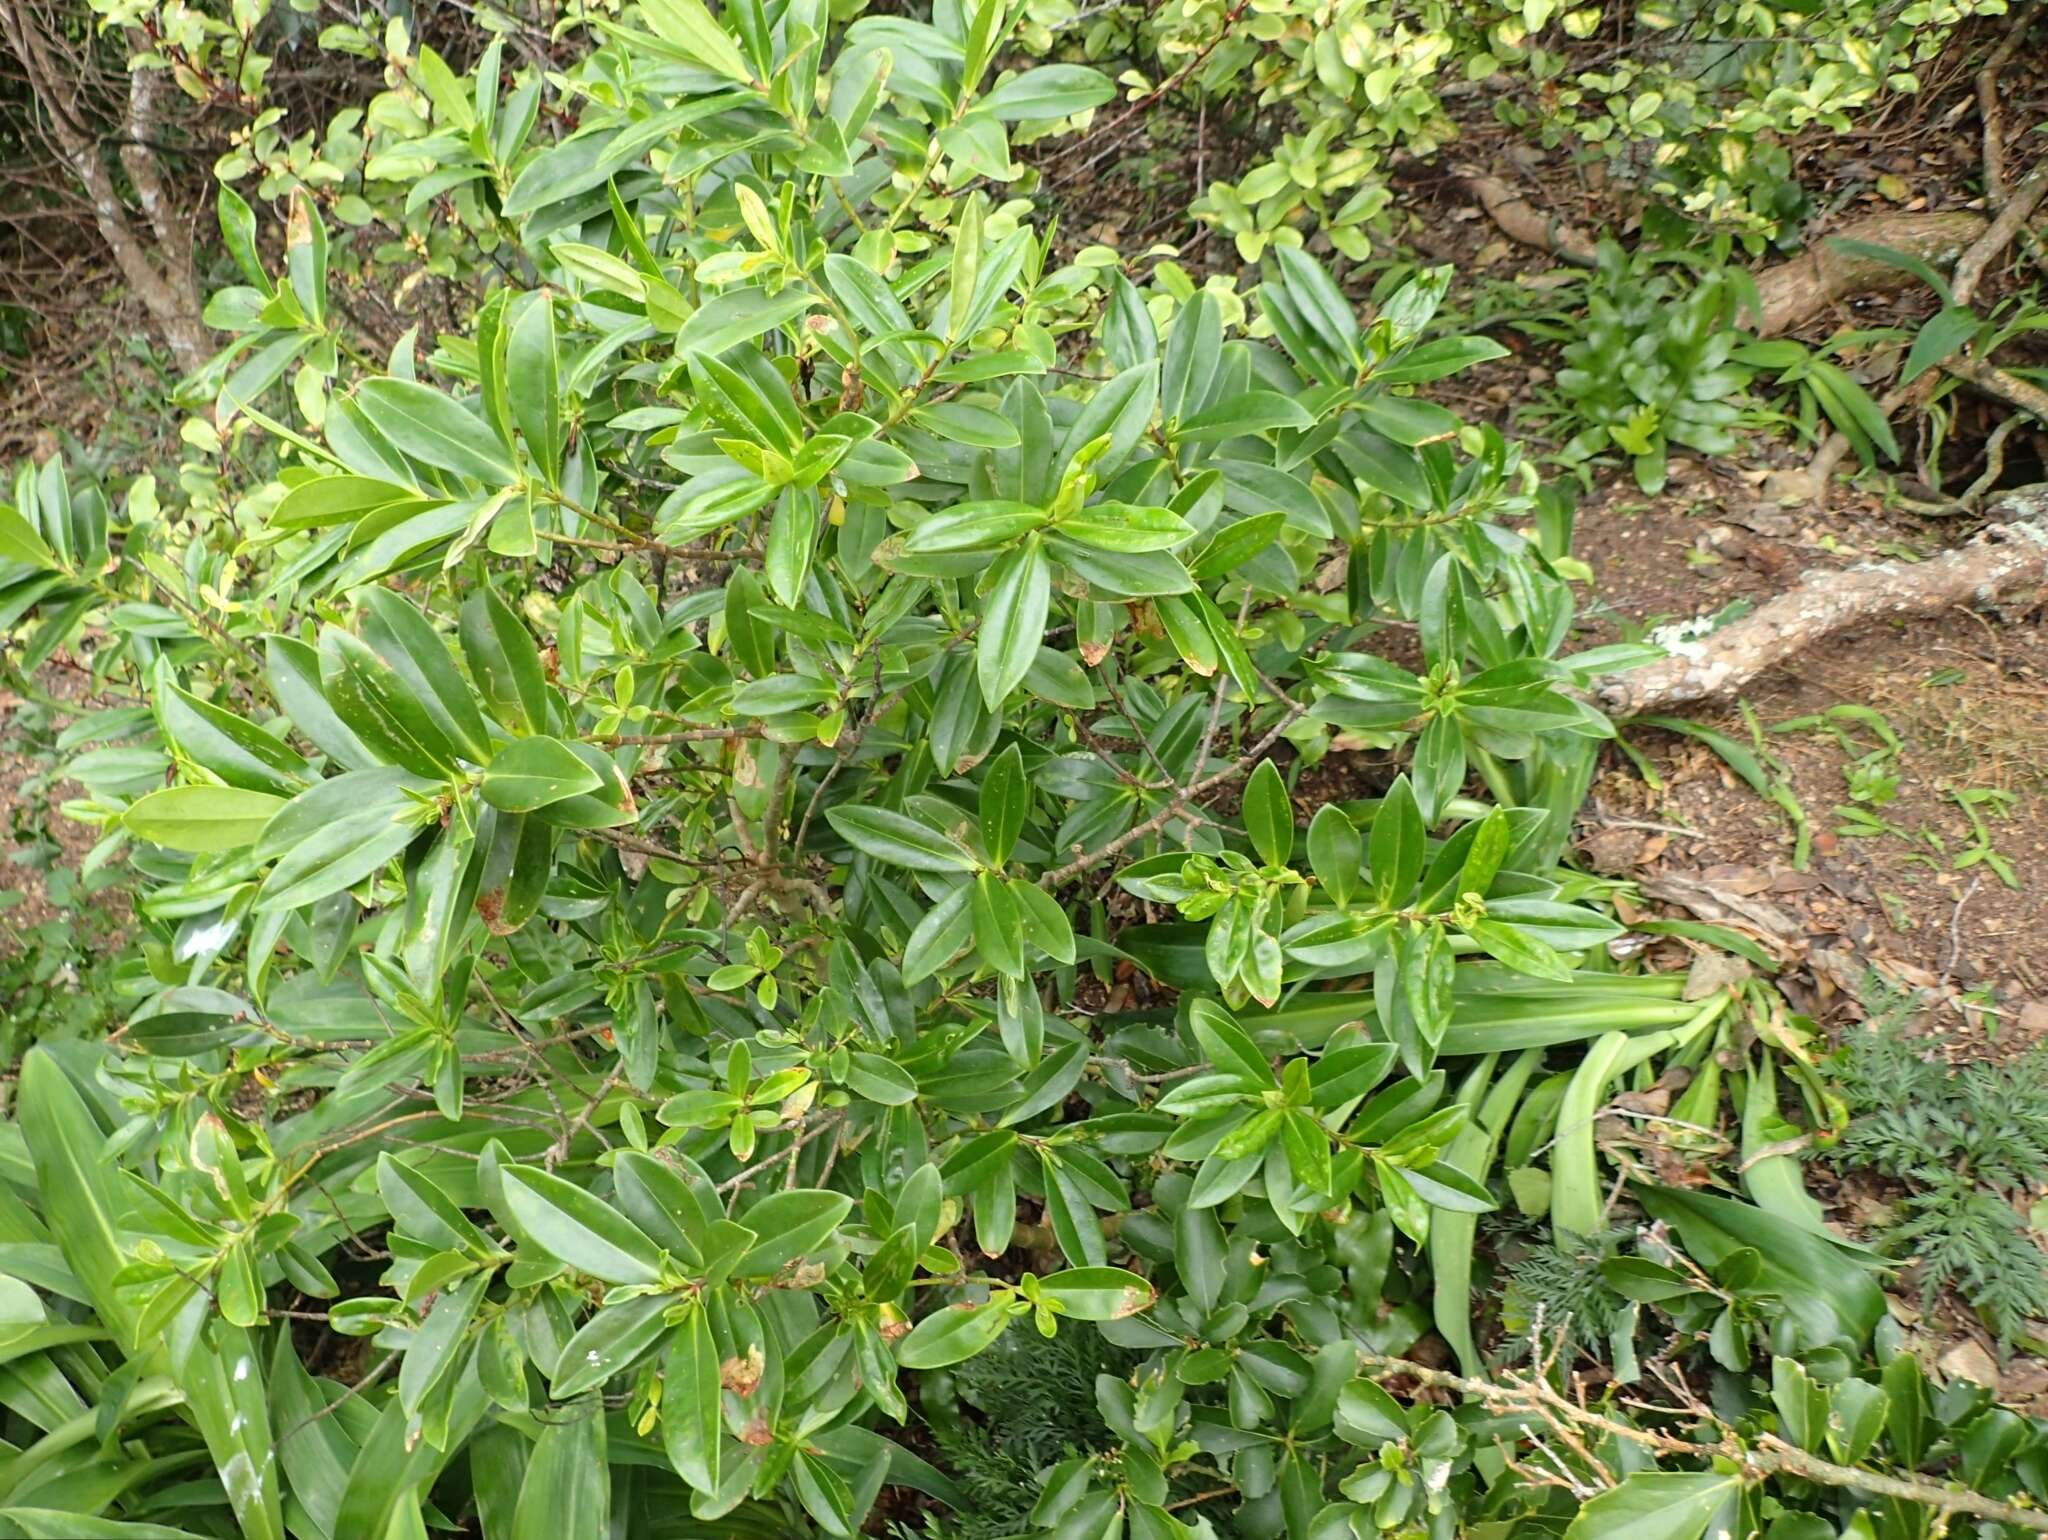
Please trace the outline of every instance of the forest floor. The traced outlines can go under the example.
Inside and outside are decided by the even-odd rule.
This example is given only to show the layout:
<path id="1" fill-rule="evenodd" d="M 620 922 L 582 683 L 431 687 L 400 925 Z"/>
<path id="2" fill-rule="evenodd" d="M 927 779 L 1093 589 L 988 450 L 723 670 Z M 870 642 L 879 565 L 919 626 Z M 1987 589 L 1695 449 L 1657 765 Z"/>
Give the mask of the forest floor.
<path id="1" fill-rule="evenodd" d="M 2035 603 L 1994 616 L 1960 609 L 1927 621 L 1870 625 L 1787 660 L 1741 699 L 1684 718 L 1750 751 L 1754 766 L 1734 765 L 1707 739 L 1633 723 L 1623 731 L 1646 765 L 1612 754 L 1588 802 L 1579 848 L 1589 866 L 1763 935 L 1793 966 L 1784 981 L 1794 1000 L 1825 1020 L 1876 988 L 1925 993 L 1956 1056 L 2006 1055 L 2048 1036 L 2048 962 L 2029 945 L 2048 884 L 2048 641 Z M 1835 512 L 1818 521 L 1756 501 L 1743 478 L 1710 477 L 1652 500 L 1614 489 L 1581 520 L 1579 552 L 1595 571 L 1591 627 L 1633 632 L 1777 593 L 1796 573 L 1936 543 L 1892 518 Z M 1763 771 L 1768 796 L 1742 777 L 1742 767 Z"/>

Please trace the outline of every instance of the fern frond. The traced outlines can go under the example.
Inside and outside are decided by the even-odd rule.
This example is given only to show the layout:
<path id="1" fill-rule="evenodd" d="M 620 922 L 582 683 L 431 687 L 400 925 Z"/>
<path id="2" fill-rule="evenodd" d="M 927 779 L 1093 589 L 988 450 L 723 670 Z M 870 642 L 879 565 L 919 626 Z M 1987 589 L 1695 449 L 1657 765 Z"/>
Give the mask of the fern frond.
<path id="1" fill-rule="evenodd" d="M 2048 1055 L 2039 1050 L 2005 1064 L 1979 1063 L 1958 1070 L 1929 1059 L 1896 1019 L 1853 1036 L 1838 1059 L 1838 1087 L 1851 1113 L 1851 1122 L 1835 1149 L 1835 1160 L 1844 1167 L 1870 1170 L 1908 1188 L 1901 1219 L 1882 1237 L 1889 1250 L 1917 1261 L 1926 1302 L 1951 1287 L 1975 1309 L 2003 1346 L 2010 1345 L 2030 1318 L 2048 1317 L 2048 1257 L 2029 1235 L 2017 1209 L 2029 1193 L 2048 1184 Z"/>

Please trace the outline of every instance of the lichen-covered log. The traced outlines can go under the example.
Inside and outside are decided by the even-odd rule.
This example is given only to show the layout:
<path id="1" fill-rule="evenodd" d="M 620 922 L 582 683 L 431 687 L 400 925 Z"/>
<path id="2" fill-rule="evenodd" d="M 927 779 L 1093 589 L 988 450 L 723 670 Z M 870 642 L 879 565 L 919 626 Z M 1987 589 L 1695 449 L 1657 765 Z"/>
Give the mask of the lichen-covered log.
<path id="1" fill-rule="evenodd" d="M 1794 588 L 1742 618 L 1708 634 L 1687 636 L 1688 626 L 1664 641 L 1671 655 L 1652 664 L 1597 680 L 1592 691 L 1595 702 L 1612 716 L 1627 717 L 1728 694 L 1828 636 L 1871 620 L 1933 614 L 1957 604 L 1987 605 L 2028 588 L 2048 587 L 2048 484 L 2038 484 L 2003 494 L 1986 512 L 2000 521 L 1986 528 L 1968 544 L 1921 562 L 1888 562 L 1806 573 Z"/>

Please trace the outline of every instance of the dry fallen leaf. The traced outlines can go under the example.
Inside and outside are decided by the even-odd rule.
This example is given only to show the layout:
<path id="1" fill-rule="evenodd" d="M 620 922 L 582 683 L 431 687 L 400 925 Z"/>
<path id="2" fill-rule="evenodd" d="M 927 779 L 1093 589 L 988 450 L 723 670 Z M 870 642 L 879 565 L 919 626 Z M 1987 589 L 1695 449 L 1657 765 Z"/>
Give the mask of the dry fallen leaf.
<path id="1" fill-rule="evenodd" d="M 1639 886 L 1644 895 L 1688 910 L 1702 920 L 1734 926 L 1754 933 L 1782 956 L 1793 957 L 1805 950 L 1804 928 L 1781 907 L 1722 882 L 1707 879 L 1705 874 L 1691 876 L 1681 873 L 1665 872 L 1643 879 Z"/>
<path id="2" fill-rule="evenodd" d="M 1745 959 L 1730 953 L 1711 951 L 1697 954 L 1689 970 L 1681 998 L 1688 1002 L 1703 1000 L 1725 988 L 1733 986 L 1751 977 L 1753 970 Z"/>
<path id="3" fill-rule="evenodd" d="M 2029 1040 L 2048 1035 L 2048 1001 L 2029 1000 L 2020 1008 L 2017 1024 L 2020 1032 Z"/>
<path id="4" fill-rule="evenodd" d="M 1999 1372 L 1990 1353 L 1974 1339 L 1966 1339 L 1956 1343 L 1943 1352 L 1938 1362 L 1940 1369 L 1952 1378 L 1966 1379 L 1997 1393 L 2000 1386 Z"/>

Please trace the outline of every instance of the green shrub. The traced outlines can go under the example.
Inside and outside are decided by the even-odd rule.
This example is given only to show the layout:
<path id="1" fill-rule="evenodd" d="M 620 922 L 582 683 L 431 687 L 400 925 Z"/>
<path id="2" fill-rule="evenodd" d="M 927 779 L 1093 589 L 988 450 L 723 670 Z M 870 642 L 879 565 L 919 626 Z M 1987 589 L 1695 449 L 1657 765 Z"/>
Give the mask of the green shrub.
<path id="1" fill-rule="evenodd" d="M 1587 423 L 1562 450 L 1567 463 L 1582 461 L 1612 449 L 1630 456 L 1638 485 L 1649 494 L 1661 490 L 1667 478 L 1669 447 L 1680 445 L 1708 455 L 1728 453 L 1736 446 L 1731 430 L 1742 414 L 1738 402 L 1752 371 L 1731 361 L 1741 339 L 1735 327 L 1744 289 L 1739 275 L 1710 265 L 1689 285 L 1677 275 L 1686 264 L 1681 253 L 1643 252 L 1631 256 L 1612 240 L 1604 240 L 1587 291 L 1587 312 L 1583 326 L 1564 347 L 1555 386 L 1573 418 Z"/>
<path id="2" fill-rule="evenodd" d="M 1436 1534 L 1493 1523 L 1696 1538 L 1724 1504 L 1761 1505 L 1781 1422 L 1793 1447 L 1875 1460 L 1870 1397 L 1900 1409 L 1887 1469 L 1948 1458 L 1923 1432 L 1992 1415 L 1930 1397 L 1909 1356 L 1868 1367 L 1884 1301 L 1867 1261 L 1764 1207 L 1688 1190 L 1630 1189 L 1668 1243 L 1602 1263 L 1602 1278 L 1730 1383 L 1673 1417 L 1752 1463 L 1721 1474 L 1659 1414 L 1604 1404 L 1634 1454 L 1581 1462 L 1581 1496 L 1500 1455 L 1566 1401 L 1397 1360 L 1435 1330 L 1470 1374 L 1485 1370 L 1471 1279 L 1497 1151 L 1518 1172 L 1544 1155 L 1555 1228 L 1583 1236 L 1608 1222 L 1595 1116 L 1614 1084 L 1731 1047 L 1730 995 L 1615 968 L 1608 886 L 1559 864 L 1607 724 L 1573 688 L 1641 649 L 1574 654 L 1559 527 L 1515 447 L 1414 392 L 1498 350 L 1469 338 L 1422 340 L 1448 276 L 1423 274 L 1362 319 L 1320 265 L 1283 248 L 1239 315 L 1212 291 L 1142 297 L 1115 264 L 1053 266 L 1049 234 L 974 195 L 928 196 L 1006 162 L 1005 126 L 1087 110 L 1108 83 L 1069 66 L 1000 71 L 1001 7 L 828 26 L 824 9 L 651 0 L 551 87 L 585 99 L 574 133 L 537 141 L 541 85 L 427 70 L 438 128 L 415 187 L 473 185 L 498 279 L 462 324 L 371 357 L 333 301 L 324 224 L 296 189 L 275 271 L 248 203 L 224 192 L 220 222 L 243 278 L 211 311 L 233 333 L 175 498 L 24 468 L 0 517 L 0 619 L 26 668 L 73 647 L 149 702 L 75 808 L 135 870 L 147 981 L 113 1041 L 44 1045 L 22 1063 L 0 1220 L 8 1338 L 0 1523 L 20 1533 L 391 1540 L 462 1527 L 491 1537 L 852 1535 L 933 1503 L 973 1519 L 966 1444 L 909 1432 L 956 1391 L 998 1430 L 1011 1411 L 979 1356 L 1048 1336 L 1094 1408 L 1015 1407 L 1032 1531 L 1077 1536 Z M 1388 749 L 1404 767 L 1378 795 L 1299 813 L 1287 777 L 1337 745 Z M 1973 1486 L 2039 1496 L 2038 1435 L 1997 1430 Z"/>
<path id="3" fill-rule="evenodd" d="M 74 764 L 95 740 L 90 724 L 54 731 L 60 711 L 40 705 L 25 705 L 0 717 L 0 761 L 10 772 L 0 786 L 7 822 L 0 838 L 0 982 L 0 1057 L 12 1065 L 38 1040 L 98 1037 L 122 1007 L 118 988 L 123 966 L 123 873 L 118 867 L 94 862 L 90 852 L 76 869 L 55 834 L 62 821 L 50 768 L 60 757 Z"/>
<path id="4" fill-rule="evenodd" d="M 1082 8 L 1039 0 L 1035 41 L 1050 49 L 1083 17 L 1078 52 L 1092 61 L 1134 58 L 1133 87 L 1180 79 L 1210 101 L 1235 99 L 1240 115 L 1278 107 L 1279 140 L 1235 181 L 1211 183 L 1195 210 L 1233 237 L 1242 258 L 1255 263 L 1271 243 L 1296 243 L 1318 233 L 1355 261 L 1368 253 L 1394 196 L 1391 169 L 1402 154 L 1428 158 L 1457 139 L 1459 121 L 1494 116 L 1546 147 L 1567 147 L 1597 160 L 1646 201 L 1668 203 L 1741 239 L 1754 251 L 1795 235 L 1810 209 L 1788 142 L 1809 128 L 1848 132 L 1856 115 L 1893 94 L 1917 92 L 1921 73 L 1964 21 L 2005 10 L 2001 0 L 1942 0 L 1904 6 L 1843 0 L 1780 9 L 1727 0 L 1682 4 L 1653 0 L 1622 6 L 1480 0 L 1173 0 L 1140 8 Z"/>
<path id="5" fill-rule="evenodd" d="M 1646 240 L 1633 251 L 1603 239 L 1593 270 L 1554 291 L 1539 308 L 1528 298 L 1504 311 L 1517 330 L 1558 344 L 1562 368 L 1524 415 L 1558 445 L 1557 460 L 1586 478 L 1591 466 L 1618 451 L 1629 458 L 1638 487 L 1653 495 L 1665 486 L 1674 446 L 1713 456 L 1735 449 L 1737 429 L 1783 423 L 1810 439 L 1830 425 L 1846 434 L 1866 466 L 1880 454 L 1896 461 L 1899 448 L 1878 404 L 1832 356 L 1859 339 L 1852 333 L 1816 348 L 1786 338 L 1756 339 L 1742 329 L 1755 315 L 1755 286 L 1748 273 L 1728 264 L 1725 236 L 1694 249 L 1695 229 L 1667 214 L 1646 222 Z"/>

